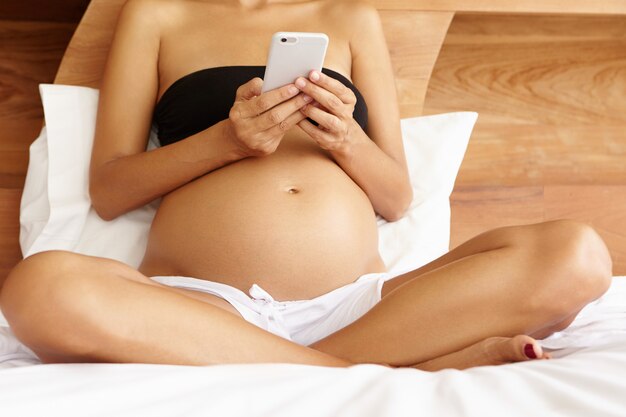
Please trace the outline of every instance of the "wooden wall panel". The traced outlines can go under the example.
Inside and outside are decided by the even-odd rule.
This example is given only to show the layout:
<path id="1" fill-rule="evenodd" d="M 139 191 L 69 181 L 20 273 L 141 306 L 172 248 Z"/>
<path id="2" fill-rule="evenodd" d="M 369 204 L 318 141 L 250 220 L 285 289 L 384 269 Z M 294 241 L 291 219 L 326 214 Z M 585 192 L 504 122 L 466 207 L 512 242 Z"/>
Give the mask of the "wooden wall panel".
<path id="1" fill-rule="evenodd" d="M 35 21 L 0 20 L 0 223 L 0 283 L 8 272 L 21 258 L 19 243 L 19 206 L 28 163 L 28 148 L 41 129 L 43 116 L 38 89 L 38 83 L 49 83 L 53 81 L 62 56 L 76 26 L 77 22 L 68 23 L 60 22 L 41 22 Z M 8 3 L 12 4 L 19 9 L 17 2 L 1 2 L 0 13 L 7 10 Z"/>
<path id="2" fill-rule="evenodd" d="M 626 185 L 616 186 L 555 186 L 546 187 L 544 196 L 546 216 L 548 219 L 565 218 L 581 219 L 592 225 L 600 234 L 610 249 L 613 262 L 613 272 L 617 275 L 626 275 Z"/>
<path id="3" fill-rule="evenodd" d="M 603 236 L 612 254 L 615 274 L 626 274 L 626 214 L 626 178 L 626 18 L 600 16 L 572 17 L 541 15 L 482 15 L 456 14 L 432 75 L 425 104 L 425 114 L 462 110 L 478 111 L 479 117 L 452 194 L 452 247 L 486 230 L 503 225 L 531 223 L 559 218 L 571 218 L 590 223 Z"/>
<path id="4" fill-rule="evenodd" d="M 28 148 L 41 129 L 43 114 L 38 89 L 38 83 L 52 82 L 63 53 L 76 25 L 75 23 L 0 21 L 0 84 L 0 188 L 22 188 L 28 163 Z"/>
<path id="5" fill-rule="evenodd" d="M 424 110 L 429 114 L 453 110 L 473 110 L 479 112 L 479 118 L 458 179 L 458 184 L 491 185 L 536 185 L 550 183 L 585 184 L 599 183 L 622 184 L 626 183 L 626 97 L 626 17 L 490 16 L 456 15 L 433 73 Z"/>
<path id="6" fill-rule="evenodd" d="M 613 262 L 613 274 L 618 275 L 626 275 L 626 185 L 556 185 L 534 186 L 495 186 L 461 185 L 456 187 L 451 196 L 451 232 L 450 249 L 454 248 L 469 239 L 485 231 L 502 226 L 528 224 L 557 219 L 572 219 L 582 221 L 592 226 L 602 237 L 610 251 Z"/>
<path id="7" fill-rule="evenodd" d="M 461 185 L 455 187 L 450 199 L 451 209 L 451 230 L 450 249 L 454 248 L 471 238 L 487 230 L 503 226 L 535 223 L 544 221 L 545 217 L 544 206 L 544 186 L 515 187 L 465 186 Z"/>
<path id="8" fill-rule="evenodd" d="M 413 9 L 439 11 L 476 12 L 481 13 L 539 13 L 602 14 L 626 14 L 626 2 L 622 0 L 375 0 L 376 7 L 387 9 Z"/>
<path id="9" fill-rule="evenodd" d="M 0 287 L 10 269 L 22 258 L 21 250 L 19 244 L 19 208 L 22 190 L 20 189 L 8 189 L 0 188 L 0 235 L 2 238 L 0 240 Z"/>
<path id="10" fill-rule="evenodd" d="M 422 114 L 424 101 L 432 71 L 454 14 L 449 12 L 414 12 L 381 10 L 380 13 L 395 73 L 401 117 L 410 117 Z M 419 31 L 413 30 L 420 27 Z"/>
<path id="11" fill-rule="evenodd" d="M 90 0 L 2 0 L 0 3 L 0 20 L 46 21 L 65 22 L 78 22 L 82 15 Z"/>

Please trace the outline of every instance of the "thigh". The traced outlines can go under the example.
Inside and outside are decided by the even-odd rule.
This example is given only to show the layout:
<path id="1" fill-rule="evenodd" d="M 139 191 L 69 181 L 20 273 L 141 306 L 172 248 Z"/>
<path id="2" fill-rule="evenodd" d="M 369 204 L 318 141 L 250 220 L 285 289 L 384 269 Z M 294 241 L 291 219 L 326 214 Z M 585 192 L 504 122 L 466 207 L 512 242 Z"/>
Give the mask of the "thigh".
<path id="1" fill-rule="evenodd" d="M 112 259 L 104 258 L 96 258 L 96 262 L 101 262 L 103 265 L 107 265 L 111 272 L 115 272 L 120 277 L 150 285 L 152 285 L 167 289 L 204 302 L 214 305 L 234 314 L 241 317 L 240 313 L 226 300 L 215 295 L 209 294 L 203 292 L 172 287 L 162 284 L 151 279 L 137 270 L 124 263 Z"/>
<path id="2" fill-rule="evenodd" d="M 120 277 L 150 285 L 152 285 L 167 289 L 204 302 L 217 306 L 238 316 L 241 317 L 238 311 L 228 302 L 226 300 L 215 295 L 209 294 L 203 292 L 171 287 L 163 284 L 162 284 L 151 279 L 137 270 L 124 263 L 112 259 L 104 258 L 96 258 L 94 262 L 100 262 L 110 268 L 110 272 L 114 272 Z"/>
<path id="3" fill-rule="evenodd" d="M 531 224 L 507 226 L 496 228 L 482 233 L 470 239 L 436 259 L 425 265 L 417 269 L 410 271 L 388 280 L 384 283 L 381 294 L 382 298 L 386 297 L 391 291 L 409 281 L 425 273 L 436 269 L 468 256 L 483 252 L 494 250 L 515 245 L 528 240 L 551 221 Z"/>
<path id="4" fill-rule="evenodd" d="M 163 288 L 165 288 L 171 291 L 177 292 L 186 296 L 192 298 L 217 306 L 239 317 L 242 317 L 235 307 L 234 307 L 226 300 L 216 295 L 210 294 L 204 292 L 173 287 L 156 282 L 148 277 L 144 276 L 143 282 L 150 285 L 154 285 Z"/>
<path id="5" fill-rule="evenodd" d="M 50 280 L 56 284 L 65 285 L 66 281 L 70 285 L 68 279 L 78 276 L 81 281 L 92 279 L 109 279 L 114 278 L 125 279 L 163 288 L 212 304 L 241 317 L 238 311 L 225 300 L 214 295 L 170 287 L 156 282 L 125 263 L 112 259 L 59 250 L 53 250 L 34 254 L 23 260 L 14 267 L 2 288 L 2 309 L 9 309 L 12 305 L 16 306 L 26 300 L 34 287 L 49 287 Z"/>

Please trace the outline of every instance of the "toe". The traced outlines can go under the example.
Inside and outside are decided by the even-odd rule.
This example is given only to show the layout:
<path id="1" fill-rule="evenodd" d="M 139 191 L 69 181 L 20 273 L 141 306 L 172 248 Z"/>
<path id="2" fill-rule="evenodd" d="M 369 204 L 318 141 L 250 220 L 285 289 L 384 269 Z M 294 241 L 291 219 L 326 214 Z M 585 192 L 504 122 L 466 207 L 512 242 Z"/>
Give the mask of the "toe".
<path id="1" fill-rule="evenodd" d="M 511 362 L 527 361 L 539 358 L 542 358 L 543 354 L 542 350 L 538 342 L 530 336 L 524 335 L 518 335 L 512 338 L 502 338 L 497 345 L 498 354 L 504 361 Z"/>
<path id="2" fill-rule="evenodd" d="M 544 357 L 544 353 L 538 341 L 529 336 L 525 335 L 518 335 L 511 339 L 511 342 L 514 346 L 514 350 L 519 359 L 517 360 L 524 360 L 541 359 Z"/>

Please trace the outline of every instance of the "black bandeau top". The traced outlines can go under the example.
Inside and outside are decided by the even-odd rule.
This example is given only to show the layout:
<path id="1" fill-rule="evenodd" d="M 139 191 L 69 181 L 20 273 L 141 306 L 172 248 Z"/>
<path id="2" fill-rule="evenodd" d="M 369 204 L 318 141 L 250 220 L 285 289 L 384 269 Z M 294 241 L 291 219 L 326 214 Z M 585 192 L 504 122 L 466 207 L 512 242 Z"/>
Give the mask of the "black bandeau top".
<path id="1" fill-rule="evenodd" d="M 203 69 L 184 76 L 173 83 L 165 92 L 156 104 L 153 117 L 153 122 L 157 129 L 159 141 L 164 146 L 181 140 L 199 132 L 229 117 L 229 113 L 235 99 L 238 87 L 255 77 L 264 77 L 265 66 L 223 66 Z M 367 125 L 367 108 L 364 98 L 355 86 L 343 75 L 327 68 L 322 68 L 323 73 L 338 80 L 351 89 L 357 98 L 353 116 L 364 131 Z"/>

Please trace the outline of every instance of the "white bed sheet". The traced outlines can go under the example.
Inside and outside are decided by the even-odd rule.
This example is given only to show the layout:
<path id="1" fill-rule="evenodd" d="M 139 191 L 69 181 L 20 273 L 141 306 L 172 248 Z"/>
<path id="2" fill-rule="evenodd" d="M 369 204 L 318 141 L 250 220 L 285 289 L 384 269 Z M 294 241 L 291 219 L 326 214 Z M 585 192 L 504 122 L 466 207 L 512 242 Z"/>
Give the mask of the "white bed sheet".
<path id="1" fill-rule="evenodd" d="M 6 327 L 0 328 L 0 380 L 0 416 L 50 415 L 75 416 L 172 416 L 314 416 L 477 416 L 566 416 L 571 417 L 626 416 L 626 276 L 615 277 L 608 292 L 584 308 L 568 328 L 543 340 L 542 347 L 552 350 L 554 360 L 525 362 L 498 366 L 478 367 L 462 371 L 448 369 L 434 373 L 410 369 L 393 369 L 372 365 L 359 365 L 344 369 L 282 364 L 228 365 L 202 367 L 142 364 L 38 364 L 27 348 L 20 344 Z"/>

